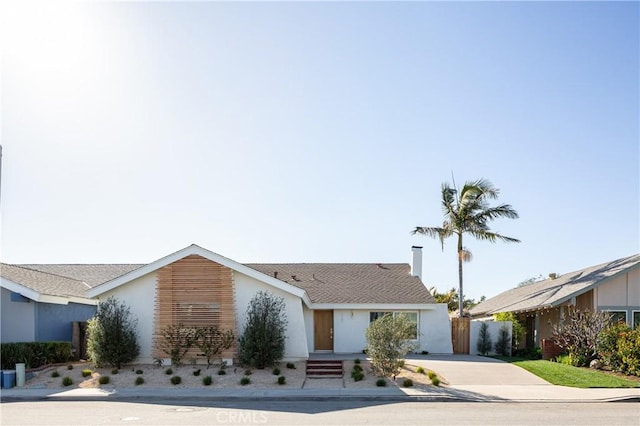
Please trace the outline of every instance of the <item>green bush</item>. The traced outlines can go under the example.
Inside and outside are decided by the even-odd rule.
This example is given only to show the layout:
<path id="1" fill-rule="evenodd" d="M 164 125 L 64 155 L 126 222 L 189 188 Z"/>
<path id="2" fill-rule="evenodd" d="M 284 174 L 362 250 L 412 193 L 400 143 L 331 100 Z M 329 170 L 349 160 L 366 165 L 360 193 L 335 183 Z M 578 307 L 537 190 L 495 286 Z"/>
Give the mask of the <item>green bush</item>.
<path id="1" fill-rule="evenodd" d="M 376 386 L 381 387 L 385 387 L 387 384 L 387 380 L 383 378 L 379 378 L 376 382 Z"/>
<path id="2" fill-rule="evenodd" d="M 277 380 L 277 382 L 279 385 L 283 385 L 286 384 L 286 380 L 285 376 L 279 376 Z"/>
<path id="3" fill-rule="evenodd" d="M 142 377 L 137 377 L 134 383 L 135 383 L 136 386 L 144 384 L 144 378 Z"/>
<path id="4" fill-rule="evenodd" d="M 417 366 L 416 373 L 421 374 L 425 374 L 425 371 L 423 367 L 421 366 L 419 366 L 418 368 Z"/>
<path id="5" fill-rule="evenodd" d="M 73 384 L 73 380 L 69 376 L 65 376 L 62 381 L 62 385 L 66 387 L 71 385 Z"/>
<path id="6" fill-rule="evenodd" d="M 196 369 L 198 370 L 193 371 L 193 375 L 195 376 L 199 376 L 201 373 L 201 369 Z"/>
<path id="7" fill-rule="evenodd" d="M 210 386 L 213 382 L 213 380 L 211 376 L 205 376 L 202 381 L 204 386 Z"/>
<path id="8" fill-rule="evenodd" d="M 173 372 L 172 368 L 167 368 L 165 371 L 166 376 L 167 375 L 169 375 L 173 374 Z"/>
<path id="9" fill-rule="evenodd" d="M 179 376 L 173 376 L 170 380 L 173 385 L 177 385 L 181 383 L 181 377 Z"/>
<path id="10" fill-rule="evenodd" d="M 204 327 L 197 327 L 193 343 L 204 355 L 207 361 L 207 367 L 211 366 L 214 358 L 223 351 L 229 349 L 235 343 L 235 336 L 232 330 L 224 331 L 224 332 L 213 326 L 208 326 Z"/>
<path id="11" fill-rule="evenodd" d="M 621 372 L 625 374 L 640 376 L 640 327 L 633 329 L 626 324 L 622 323 L 617 323 L 611 325 L 601 332 L 599 336 L 598 354 L 603 363 L 614 371 Z"/>
<path id="12" fill-rule="evenodd" d="M 110 381 L 110 377 L 105 375 L 106 376 L 100 376 L 99 380 L 99 384 L 104 385 L 104 384 L 108 384 Z"/>
<path id="13" fill-rule="evenodd" d="M 143 370 L 142 370 L 139 369 L 134 372 L 139 375 L 140 375 L 144 373 Z"/>
<path id="14" fill-rule="evenodd" d="M 111 374 L 115 375 L 119 373 L 119 370 L 117 368 L 113 368 L 111 371 Z"/>
<path id="15" fill-rule="evenodd" d="M 246 376 L 250 376 L 252 374 L 252 370 L 250 369 L 246 369 L 244 375 Z"/>
<path id="16" fill-rule="evenodd" d="M 179 366 L 183 365 L 183 359 L 186 354 L 195 343 L 198 336 L 197 328 L 193 326 L 187 326 L 181 323 L 167 326 L 160 331 L 161 336 L 158 343 L 158 348 L 170 357 L 172 365 Z"/>
<path id="17" fill-rule="evenodd" d="M 275 364 L 282 359 L 284 354 L 287 322 L 284 299 L 267 292 L 260 291 L 251 301 L 247 310 L 245 329 L 239 340 L 239 357 L 242 364 L 261 369 Z"/>
<path id="18" fill-rule="evenodd" d="M 431 379 L 432 385 L 437 386 L 441 385 L 440 384 L 440 379 L 436 376 L 432 378 Z"/>
<path id="19" fill-rule="evenodd" d="M 371 358 L 372 365 L 383 377 L 396 376 L 404 364 L 402 357 L 416 348 L 416 343 L 412 341 L 415 335 L 415 324 L 411 323 L 407 316 L 403 314 L 397 315 L 385 314 L 370 324 L 366 331 L 367 347 L 367 353 Z"/>
<path id="20" fill-rule="evenodd" d="M 358 358 L 357 357 L 354 361 L 354 364 L 361 364 L 361 360 Z"/>
<path id="21" fill-rule="evenodd" d="M 60 373 L 56 370 L 57 371 L 53 371 L 51 374 L 52 379 L 53 378 L 56 378 L 60 376 Z"/>
<path id="22" fill-rule="evenodd" d="M 355 382 L 360 381 L 364 379 L 364 374 L 360 371 L 353 371 L 351 375 L 351 376 Z"/>
<path id="23" fill-rule="evenodd" d="M 140 352 L 140 348 L 137 339 L 137 319 L 133 318 L 130 310 L 125 303 L 112 296 L 99 304 L 96 315 L 87 322 L 87 353 L 92 362 L 98 366 L 105 365 L 121 368 L 123 364 L 128 364 L 137 358 Z"/>
<path id="24" fill-rule="evenodd" d="M 82 377 L 87 377 L 91 376 L 93 372 L 89 369 L 86 369 L 81 372 Z"/>
<path id="25" fill-rule="evenodd" d="M 289 369 L 296 369 L 296 367 L 294 363 L 289 362 L 289 363 L 286 364 L 286 367 Z"/>
<path id="26" fill-rule="evenodd" d="M 359 364 L 355 364 L 353 367 L 353 370 L 356 371 L 361 371 L 363 370 L 361 366 Z"/>
<path id="27" fill-rule="evenodd" d="M 224 369 L 219 369 L 217 373 L 219 375 L 224 375 L 226 374 L 226 370 Z"/>
<path id="28" fill-rule="evenodd" d="M 428 378 L 432 380 L 433 380 L 434 377 L 437 377 L 436 373 L 432 371 L 429 371 L 427 374 Z"/>
<path id="29" fill-rule="evenodd" d="M 511 348 L 512 340 L 509 335 L 509 329 L 506 324 L 500 328 L 498 338 L 494 346 L 494 350 L 498 355 L 507 356 L 511 355 Z"/>
<path id="30" fill-rule="evenodd" d="M 272 372 L 274 376 L 275 375 L 280 375 L 281 372 L 279 368 L 274 368 Z"/>
<path id="31" fill-rule="evenodd" d="M 246 376 L 243 376 L 240 381 L 240 384 L 243 386 L 248 385 L 251 381 L 250 377 Z"/>
<path id="32" fill-rule="evenodd" d="M 487 356 L 489 352 L 492 349 L 493 345 L 491 338 L 491 336 L 487 322 L 482 321 L 480 325 L 480 328 L 477 343 L 477 350 L 479 354 Z"/>
<path id="33" fill-rule="evenodd" d="M 6 343 L 0 344 L 0 360 L 2 369 L 13 369 L 17 363 L 25 363 L 26 368 L 34 368 L 49 364 L 55 364 L 68 362 L 71 358 L 71 342 L 57 342 L 28 342 Z"/>
<path id="34" fill-rule="evenodd" d="M 74 368 L 73 364 L 69 364 L 67 367 L 68 370 L 73 370 Z"/>
<path id="35" fill-rule="evenodd" d="M 402 383 L 402 386 L 405 387 L 412 387 L 413 385 L 413 381 L 411 379 L 407 378 L 405 378 Z"/>

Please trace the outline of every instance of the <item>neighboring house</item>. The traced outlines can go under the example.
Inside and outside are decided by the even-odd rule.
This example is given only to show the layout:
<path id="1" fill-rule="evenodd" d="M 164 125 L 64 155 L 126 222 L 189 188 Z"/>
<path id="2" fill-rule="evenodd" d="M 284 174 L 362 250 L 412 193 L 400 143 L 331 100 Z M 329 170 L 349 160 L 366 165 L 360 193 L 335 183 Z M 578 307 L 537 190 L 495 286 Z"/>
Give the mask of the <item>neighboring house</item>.
<path id="1" fill-rule="evenodd" d="M 452 353 L 450 324 L 445 304 L 437 304 L 420 279 L 422 256 L 421 248 L 413 247 L 413 265 L 397 264 L 240 264 L 194 244 L 149 264 L 141 265 L 23 265 L 24 267 L 86 284 L 85 297 L 103 300 L 113 295 L 127 304 L 138 321 L 138 332 L 141 351 L 139 362 L 148 362 L 168 356 L 159 351 L 156 344 L 162 329 L 169 325 L 215 325 L 222 329 L 231 329 L 239 336 L 243 330 L 249 301 L 260 291 L 267 291 L 284 299 L 288 323 L 285 356 L 286 360 L 307 359 L 310 352 L 360 353 L 366 346 L 365 331 L 371 322 L 385 313 L 406 313 L 415 324 L 415 338 L 419 350 L 434 353 Z M 237 358 L 237 346 L 223 354 L 223 358 Z"/>
<path id="2" fill-rule="evenodd" d="M 527 329 L 527 335 L 521 347 L 542 347 L 542 339 L 550 339 L 552 334 L 550 324 L 559 322 L 567 307 L 571 306 L 592 311 L 606 311 L 611 313 L 616 321 L 621 320 L 633 327 L 640 327 L 640 254 L 605 263 L 562 275 L 550 274 L 548 279 L 521 286 L 504 292 L 481 303 L 469 311 L 474 318 L 486 317 L 501 312 L 514 312 Z"/>
<path id="3" fill-rule="evenodd" d="M 1 327 L 0 342 L 49 341 L 72 341 L 72 323 L 85 321 L 95 315 L 97 302 L 86 295 L 88 285 L 79 280 L 55 274 L 40 271 L 23 266 L 1 264 L 0 269 L 1 305 Z"/>

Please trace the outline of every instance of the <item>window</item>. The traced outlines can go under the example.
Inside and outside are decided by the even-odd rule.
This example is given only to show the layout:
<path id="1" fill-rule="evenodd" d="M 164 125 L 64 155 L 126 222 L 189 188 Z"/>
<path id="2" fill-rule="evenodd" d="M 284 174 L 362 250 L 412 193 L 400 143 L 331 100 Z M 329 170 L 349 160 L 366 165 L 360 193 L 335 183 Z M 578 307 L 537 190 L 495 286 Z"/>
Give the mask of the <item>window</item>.
<path id="1" fill-rule="evenodd" d="M 640 327 L 640 311 L 633 311 L 633 321 L 632 326 L 634 329 Z"/>
<path id="2" fill-rule="evenodd" d="M 220 314 L 220 307 L 218 303 L 181 302 L 175 303 L 175 315 L 176 323 L 181 323 L 187 326 L 209 326 L 218 325 Z"/>
<path id="3" fill-rule="evenodd" d="M 380 318 L 386 314 L 391 314 L 395 316 L 402 314 L 406 316 L 409 321 L 414 327 L 412 333 L 411 340 L 418 340 L 418 312 L 395 312 L 370 312 L 370 323 Z"/>
<path id="4" fill-rule="evenodd" d="M 611 316 L 610 322 L 613 324 L 620 322 L 626 323 L 627 321 L 627 312 L 625 311 L 619 311 L 609 310 L 605 312 L 608 312 Z"/>

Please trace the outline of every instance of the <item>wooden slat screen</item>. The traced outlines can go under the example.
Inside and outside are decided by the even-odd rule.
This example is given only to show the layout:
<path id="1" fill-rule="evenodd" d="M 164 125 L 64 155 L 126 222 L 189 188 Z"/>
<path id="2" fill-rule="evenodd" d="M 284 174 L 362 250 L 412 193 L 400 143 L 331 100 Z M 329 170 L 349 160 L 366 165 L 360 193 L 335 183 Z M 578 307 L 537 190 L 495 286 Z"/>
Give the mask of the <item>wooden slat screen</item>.
<path id="1" fill-rule="evenodd" d="M 188 326 L 208 326 L 215 325 L 221 330 L 232 330 L 237 336 L 233 280 L 232 269 L 196 255 L 191 255 L 164 267 L 158 270 L 154 325 L 154 358 L 165 358 L 169 356 L 158 349 L 157 345 L 161 330 L 167 326 L 182 323 Z M 222 354 L 221 358 L 236 358 L 238 353 L 235 345 Z M 185 357 L 184 362 L 188 362 L 192 358 L 198 358 L 198 348 L 192 348 Z"/>

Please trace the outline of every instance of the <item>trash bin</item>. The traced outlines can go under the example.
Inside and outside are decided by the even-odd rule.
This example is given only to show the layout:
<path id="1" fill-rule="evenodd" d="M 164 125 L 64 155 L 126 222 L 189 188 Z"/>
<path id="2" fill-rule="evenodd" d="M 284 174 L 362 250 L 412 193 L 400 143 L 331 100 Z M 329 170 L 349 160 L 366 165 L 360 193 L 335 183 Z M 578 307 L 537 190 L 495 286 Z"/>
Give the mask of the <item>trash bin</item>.
<path id="1" fill-rule="evenodd" d="M 2 387 L 6 389 L 9 389 L 15 386 L 16 374 L 15 370 L 4 370 L 2 376 Z"/>

